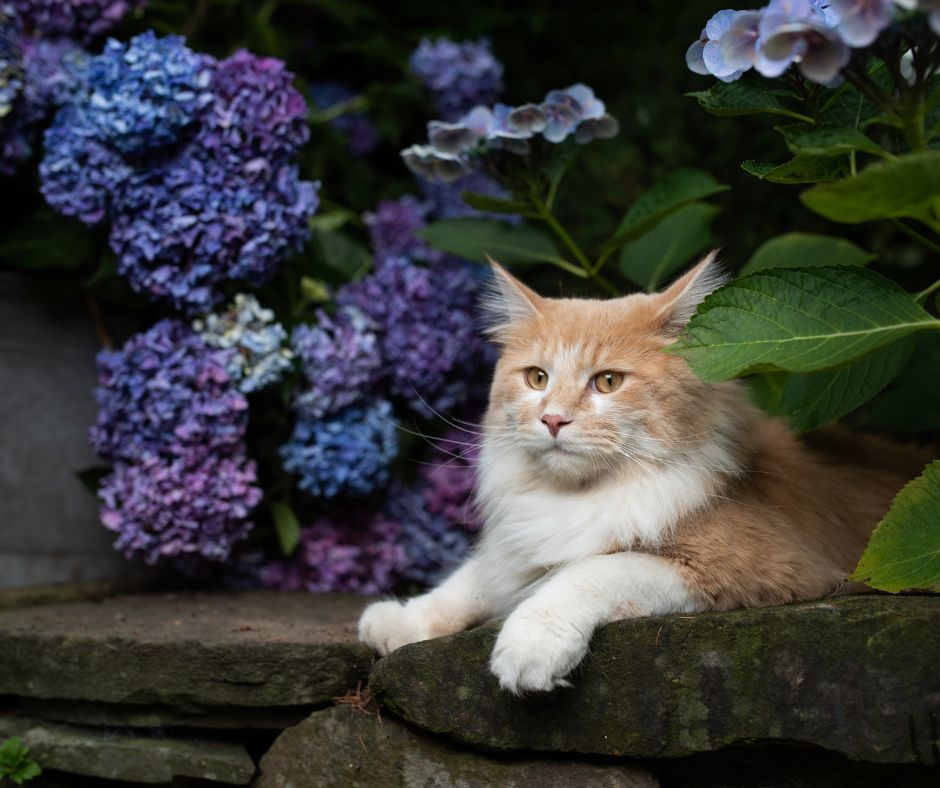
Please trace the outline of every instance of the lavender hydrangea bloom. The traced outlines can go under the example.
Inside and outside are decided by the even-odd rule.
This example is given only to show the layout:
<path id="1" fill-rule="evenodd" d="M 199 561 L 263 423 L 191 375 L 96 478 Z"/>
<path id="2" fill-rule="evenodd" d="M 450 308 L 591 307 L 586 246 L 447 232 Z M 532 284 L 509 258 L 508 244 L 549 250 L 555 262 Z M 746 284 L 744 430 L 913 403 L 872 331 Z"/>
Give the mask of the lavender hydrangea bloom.
<path id="1" fill-rule="evenodd" d="M 175 143 L 184 129 L 197 121 L 200 114 L 214 99 L 209 88 L 213 63 L 211 59 L 190 50 L 181 36 L 168 36 L 159 38 L 150 30 L 124 43 L 110 38 L 101 54 L 91 60 L 88 77 L 88 97 L 83 102 L 90 122 L 98 129 L 100 138 L 125 154 L 134 154 Z"/>
<path id="2" fill-rule="evenodd" d="M 242 444 L 247 422 L 247 401 L 234 385 L 227 371 L 233 351 L 217 350 L 208 347 L 196 333 L 180 321 L 162 320 L 147 331 L 131 338 L 120 351 L 101 350 L 97 358 L 99 386 L 95 392 L 100 414 L 89 434 L 90 443 L 101 457 L 112 462 L 135 461 L 148 454 L 182 454 L 195 451 L 230 450 Z"/>
<path id="3" fill-rule="evenodd" d="M 307 591 L 312 593 L 349 592 L 367 595 L 388 592 L 395 586 L 406 559 L 400 544 L 401 526 L 383 515 L 361 512 L 346 512 L 317 520 L 311 525 L 302 529 L 296 554 L 290 560 L 272 562 L 261 575 L 265 585 L 284 591 Z"/>
<path id="4" fill-rule="evenodd" d="M 388 480 L 388 467 L 398 452 L 397 427 L 391 405 L 381 400 L 367 405 L 353 405 L 326 419 L 313 419 L 302 411 L 297 414 L 297 421 L 291 438 L 281 449 L 284 468 L 299 477 L 298 487 L 316 496 L 330 499 L 340 494 L 365 495 L 383 487 Z"/>
<path id="5" fill-rule="evenodd" d="M 378 132 L 367 115 L 359 110 L 344 113 L 329 121 L 329 125 L 344 137 L 352 153 L 358 156 L 368 155 L 377 147 L 379 140 Z M 321 82 L 311 86 L 310 91 L 315 107 L 322 112 L 355 98 L 356 94 L 341 84 L 333 82 Z"/>
<path id="6" fill-rule="evenodd" d="M 402 258 L 390 258 L 375 273 L 358 282 L 347 285 L 337 293 L 336 302 L 358 307 L 381 328 L 380 343 L 386 377 L 391 395 L 406 402 L 416 413 L 427 415 L 429 406 L 437 410 L 447 410 L 466 401 L 476 386 L 482 342 L 476 331 L 474 312 L 479 284 L 466 265 L 455 261 L 444 261 L 427 268 L 417 266 Z"/>
<path id="7" fill-rule="evenodd" d="M 237 294 L 230 308 L 220 314 L 210 314 L 203 320 L 194 321 L 193 327 L 209 347 L 233 351 L 229 356 L 227 371 L 243 393 L 252 393 L 278 381 L 291 366 L 293 354 L 285 345 L 287 333 L 281 324 L 276 322 L 273 311 L 262 308 L 256 297 L 250 294 Z"/>
<path id="8" fill-rule="evenodd" d="M 101 518 L 106 528 L 119 534 L 114 546 L 128 558 L 141 558 L 149 565 L 171 558 L 196 558 L 217 562 L 226 561 L 235 543 L 247 536 L 253 525 L 249 518 L 250 512 L 261 501 L 262 493 L 256 485 L 257 477 L 255 463 L 238 454 L 232 457 L 196 452 L 178 456 L 165 457 L 154 454 L 144 454 L 131 463 L 120 462 L 103 482 L 98 494 L 101 501 Z"/>
<path id="9" fill-rule="evenodd" d="M 37 123 L 45 119 L 50 110 L 75 99 L 83 88 L 91 61 L 89 53 L 77 44 L 67 39 L 37 40 L 28 39 L 23 42 L 23 65 L 25 76 L 23 91 L 23 107 L 21 111 L 27 123 Z"/>
<path id="10" fill-rule="evenodd" d="M 434 41 L 424 39 L 412 54 L 410 61 L 411 69 L 432 93 L 439 111 L 445 120 L 455 120 L 475 105 L 489 103 L 497 99 L 503 89 L 503 65 L 492 56 L 489 40 L 455 42 L 442 37 Z"/>
<path id="11" fill-rule="evenodd" d="M 762 50 L 764 58 L 755 65 L 766 76 L 779 76 L 792 62 L 797 62 L 800 70 L 807 79 L 825 85 L 834 85 L 839 79 L 839 71 L 848 64 L 851 54 L 849 47 L 844 43 L 835 31 L 812 20 L 807 22 L 796 22 L 785 24 L 775 29 L 764 41 Z M 761 68 L 761 62 L 768 64 Z"/>
<path id="12" fill-rule="evenodd" d="M 720 41 L 730 28 L 737 11 L 730 9 L 726 9 L 718 12 L 712 16 L 701 33 L 700 39 L 692 44 L 687 51 L 686 56 L 687 65 L 693 72 L 704 75 L 710 74 L 725 82 L 736 81 L 744 72 L 727 62 L 722 52 Z"/>
<path id="13" fill-rule="evenodd" d="M 294 154 L 309 140 L 306 100 L 293 86 L 294 76 L 279 59 L 257 56 L 243 49 L 218 64 L 212 77 L 211 87 L 215 100 L 204 121 L 200 143 L 205 149 L 218 152 L 223 156 L 246 162 L 259 157 L 277 162 Z"/>
<path id="14" fill-rule="evenodd" d="M 106 32 L 116 25 L 128 11 L 143 6 L 147 0 L 15 0 L 15 4 L 26 28 L 33 35 L 49 37 L 60 36 L 86 41 Z"/>
<path id="15" fill-rule="evenodd" d="M 835 27 L 842 40 L 851 47 L 856 48 L 869 46 L 891 22 L 893 17 L 893 0 L 828 0 L 828 6 L 836 21 Z"/>
<path id="16" fill-rule="evenodd" d="M 407 195 L 395 200 L 385 200 L 379 203 L 375 211 L 364 215 L 363 218 L 369 229 L 375 260 L 380 264 L 390 258 L 403 257 L 430 262 L 441 260 L 444 255 L 431 247 L 427 242 L 415 233 L 426 226 L 430 206 L 411 195 Z"/>
<path id="17" fill-rule="evenodd" d="M 299 388 L 295 398 L 295 407 L 309 418 L 321 418 L 362 400 L 374 386 L 380 373 L 381 361 L 375 325 L 357 307 L 342 307 L 331 317 L 321 310 L 317 311 L 317 325 L 299 325 L 293 331 L 291 341 L 295 354 L 301 363 L 306 385 Z"/>
<path id="18" fill-rule="evenodd" d="M 431 180 L 437 180 L 447 183 L 454 181 L 473 171 L 466 157 L 460 154 L 452 154 L 440 152 L 431 146 L 413 145 L 399 153 L 405 164 L 411 172 L 419 177 Z"/>
<path id="19" fill-rule="evenodd" d="M 221 298 L 215 287 L 225 281 L 245 279 L 255 286 L 269 279 L 285 255 L 301 248 L 309 235 L 308 221 L 318 206 L 317 191 L 319 184 L 300 180 L 296 166 L 285 164 L 268 173 L 266 161 L 254 160 L 235 170 L 195 149 L 164 165 L 140 172 L 126 185 L 117 204 L 109 244 L 118 257 L 118 268 L 135 290 L 169 300 L 178 308 L 192 314 L 206 311 Z"/>

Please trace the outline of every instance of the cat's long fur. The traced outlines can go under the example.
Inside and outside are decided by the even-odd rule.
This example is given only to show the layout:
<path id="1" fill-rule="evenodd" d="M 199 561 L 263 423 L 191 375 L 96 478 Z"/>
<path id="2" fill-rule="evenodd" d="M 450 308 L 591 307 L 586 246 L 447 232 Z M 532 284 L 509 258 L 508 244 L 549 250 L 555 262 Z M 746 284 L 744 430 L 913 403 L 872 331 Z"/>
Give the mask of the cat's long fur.
<path id="1" fill-rule="evenodd" d="M 781 421 L 769 419 L 751 405 L 739 383 L 705 384 L 678 357 L 662 352 L 721 279 L 711 255 L 663 293 L 597 301 L 541 298 L 497 266 L 490 312 L 492 334 L 504 349 L 494 375 L 479 468 L 478 500 L 487 523 L 474 555 L 435 590 L 405 602 L 389 601 L 370 604 L 360 621 L 360 638 L 383 654 L 407 643 L 459 631 L 493 616 L 506 617 L 489 665 L 503 687 L 516 693 L 557 687 L 584 656 L 596 626 L 623 617 L 762 606 L 816 598 L 843 590 L 872 530 L 903 483 L 918 471 L 926 458 L 886 441 L 835 431 L 819 433 L 811 442 L 796 440 Z M 604 395 L 590 386 L 593 376 L 608 369 L 626 373 L 621 389 Z M 542 392 L 525 385 L 526 368 L 545 369 L 550 385 Z M 554 437 L 541 418 L 552 415 L 568 421 Z"/>

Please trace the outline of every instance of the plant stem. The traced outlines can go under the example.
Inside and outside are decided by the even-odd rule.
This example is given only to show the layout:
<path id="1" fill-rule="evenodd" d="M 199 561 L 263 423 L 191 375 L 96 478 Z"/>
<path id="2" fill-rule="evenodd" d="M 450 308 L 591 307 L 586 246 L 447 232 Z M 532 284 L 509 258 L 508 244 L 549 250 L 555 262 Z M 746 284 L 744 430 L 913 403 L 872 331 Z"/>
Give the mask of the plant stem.
<path id="1" fill-rule="evenodd" d="M 916 295 L 915 296 L 915 300 L 919 303 L 925 302 L 930 295 L 940 289 L 940 280 L 937 280 L 931 285 Z"/>
<path id="2" fill-rule="evenodd" d="M 114 343 L 106 326 L 102 311 L 96 298 L 90 293 L 85 292 L 84 296 L 85 302 L 93 321 L 99 342 L 103 348 L 110 350 L 114 349 Z"/>
<path id="3" fill-rule="evenodd" d="M 891 224 L 902 233 L 922 244 L 935 253 L 940 255 L 940 245 L 898 219 L 891 219 Z"/>

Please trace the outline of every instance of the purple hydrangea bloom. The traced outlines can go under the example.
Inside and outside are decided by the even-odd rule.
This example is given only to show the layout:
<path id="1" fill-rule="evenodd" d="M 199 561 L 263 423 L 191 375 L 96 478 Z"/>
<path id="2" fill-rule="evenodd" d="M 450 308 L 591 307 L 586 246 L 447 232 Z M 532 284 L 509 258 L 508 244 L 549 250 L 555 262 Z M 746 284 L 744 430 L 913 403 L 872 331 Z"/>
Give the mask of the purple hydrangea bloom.
<path id="1" fill-rule="evenodd" d="M 464 263 L 446 260 L 426 268 L 417 266 L 402 258 L 392 258 L 385 261 L 376 272 L 360 281 L 346 285 L 336 295 L 337 303 L 358 307 L 380 327 L 380 347 L 389 389 L 392 395 L 406 402 L 416 413 L 427 415 L 429 406 L 437 410 L 446 410 L 466 402 L 473 391 L 478 375 L 482 342 L 477 334 L 474 313 L 479 283 Z"/>
<path id="2" fill-rule="evenodd" d="M 804 22 L 795 22 L 782 25 L 767 36 L 762 45 L 763 58 L 755 64 L 764 76 L 779 76 L 791 63 L 796 62 L 802 74 L 809 80 L 825 85 L 834 85 L 839 79 L 839 71 L 848 64 L 851 54 L 849 47 L 844 43 L 835 31 L 814 20 Z"/>
<path id="3" fill-rule="evenodd" d="M 873 43 L 882 31 L 890 25 L 893 18 L 893 0 L 827 0 L 829 10 L 835 18 L 835 27 L 839 35 L 845 43 L 854 48 L 865 47 Z"/>
<path id="4" fill-rule="evenodd" d="M 375 324 L 354 306 L 342 307 L 331 317 L 321 310 L 317 311 L 317 325 L 298 325 L 292 333 L 291 342 L 295 354 L 300 361 L 306 385 L 298 388 L 294 406 L 309 418 L 319 418 L 356 403 L 365 398 L 373 388 L 380 373 L 381 361 Z"/>
<path id="5" fill-rule="evenodd" d="M 27 123 L 38 123 L 45 119 L 52 108 L 58 107 L 76 98 L 84 86 L 91 60 L 86 50 L 68 39 L 36 40 L 28 39 L 23 42 L 23 65 L 25 76 L 23 91 L 23 107 L 21 111 Z"/>
<path id="6" fill-rule="evenodd" d="M 238 448 L 243 440 L 247 423 L 247 401 L 234 385 L 227 370 L 232 351 L 210 349 L 194 331 L 180 321 L 162 320 L 146 332 L 133 336 L 120 351 L 103 350 L 97 357 L 99 386 L 95 392 L 100 414 L 89 434 L 90 443 L 101 457 L 112 462 L 133 462 L 149 454 L 176 455 Z"/>
<path id="7" fill-rule="evenodd" d="M 401 524 L 402 531 L 399 543 L 404 551 L 406 560 L 401 575 L 404 580 L 427 586 L 439 581 L 444 574 L 451 570 L 469 554 L 472 540 L 467 531 L 443 516 L 432 514 L 429 510 L 420 487 L 406 488 L 396 485 L 390 492 L 386 502 L 385 514 Z"/>
<path id="8" fill-rule="evenodd" d="M 82 101 L 89 121 L 98 129 L 100 138 L 125 154 L 138 154 L 149 149 L 168 145 L 177 141 L 185 128 L 195 123 L 214 97 L 209 87 L 214 63 L 211 58 L 194 52 L 187 47 L 183 38 L 178 36 L 157 37 L 151 30 L 123 43 L 111 38 L 100 55 L 91 59 L 88 76 L 88 96 Z"/>
<path id="9" fill-rule="evenodd" d="M 377 147 L 379 140 L 378 132 L 366 113 L 358 111 L 343 113 L 329 121 L 329 125 L 344 137 L 352 153 L 358 156 L 368 155 Z M 316 108 L 321 111 L 326 110 L 355 98 L 356 94 L 341 84 L 333 82 L 322 82 L 311 86 L 310 93 Z"/>
<path id="10" fill-rule="evenodd" d="M 221 298 L 216 287 L 225 281 L 243 279 L 257 286 L 272 276 L 284 256 L 301 248 L 309 235 L 308 221 L 318 207 L 317 183 L 301 181 L 296 167 L 285 163 L 270 172 L 264 160 L 249 161 L 238 170 L 211 158 L 204 158 L 197 148 L 164 165 L 140 172 L 125 186 L 117 203 L 109 245 L 118 257 L 118 268 L 135 290 L 171 301 L 178 308 L 194 315 L 206 311 Z"/>
<path id="11" fill-rule="evenodd" d="M 421 467 L 420 473 L 423 483 L 421 491 L 426 509 L 431 515 L 443 517 L 450 523 L 472 533 L 478 531 L 482 525 L 482 517 L 475 503 L 473 495 L 477 480 L 476 471 L 480 450 L 478 432 L 469 429 L 455 428 L 435 440 L 436 451 L 430 464 Z"/>
<path id="12" fill-rule="evenodd" d="M 403 257 L 430 262 L 441 260 L 444 255 L 431 247 L 427 242 L 415 233 L 426 226 L 430 206 L 411 195 L 407 195 L 395 200 L 385 200 L 379 203 L 375 211 L 364 215 L 364 220 L 369 229 L 375 260 L 380 264 L 390 258 Z"/>
<path id="13" fill-rule="evenodd" d="M 211 81 L 211 87 L 215 100 L 204 121 L 200 144 L 208 150 L 217 151 L 224 157 L 231 157 L 239 161 L 248 161 L 259 157 L 279 161 L 296 153 L 309 139 L 306 100 L 293 86 L 294 76 L 279 59 L 257 56 L 241 49 L 230 57 L 218 63 Z"/>
<path id="14" fill-rule="evenodd" d="M 14 4 L 27 30 L 32 34 L 43 37 L 61 36 L 86 41 L 106 32 L 116 25 L 129 10 L 143 6 L 147 0 L 14 0 Z"/>
<path id="15" fill-rule="evenodd" d="M 469 41 L 455 42 L 443 37 L 433 41 L 424 38 L 412 54 L 410 61 L 411 69 L 431 92 L 439 111 L 445 120 L 456 119 L 476 105 L 494 102 L 503 90 L 503 66 L 492 54 L 489 41 L 482 39 L 477 42 Z"/>
<path id="16" fill-rule="evenodd" d="M 284 591 L 307 591 L 313 593 L 338 592 L 351 592 L 367 595 L 388 592 L 394 587 L 405 562 L 405 553 L 400 544 L 401 526 L 383 515 L 363 512 L 347 512 L 320 519 L 301 530 L 300 542 L 295 555 L 289 560 L 272 562 L 261 576 L 265 585 Z"/>
<path id="17" fill-rule="evenodd" d="M 255 463 L 238 454 L 234 456 L 216 456 L 210 453 L 195 452 L 169 457 L 146 453 L 130 463 L 119 462 L 109 476 L 104 479 L 98 494 L 101 501 L 101 518 L 106 528 L 119 534 L 114 546 L 128 558 L 141 558 L 149 565 L 165 560 L 194 558 L 217 562 L 226 561 L 234 544 L 245 537 L 254 525 L 249 518 L 252 509 L 261 501 L 262 493 L 258 487 Z"/>
<path id="18" fill-rule="evenodd" d="M 388 467 L 398 454 L 398 423 L 394 419 L 391 405 L 387 401 L 380 400 L 369 404 L 351 406 L 326 419 L 318 420 L 300 410 L 291 439 L 281 449 L 284 468 L 299 477 L 298 487 L 316 496 L 330 499 L 340 494 L 365 495 L 383 487 L 388 480 Z"/>

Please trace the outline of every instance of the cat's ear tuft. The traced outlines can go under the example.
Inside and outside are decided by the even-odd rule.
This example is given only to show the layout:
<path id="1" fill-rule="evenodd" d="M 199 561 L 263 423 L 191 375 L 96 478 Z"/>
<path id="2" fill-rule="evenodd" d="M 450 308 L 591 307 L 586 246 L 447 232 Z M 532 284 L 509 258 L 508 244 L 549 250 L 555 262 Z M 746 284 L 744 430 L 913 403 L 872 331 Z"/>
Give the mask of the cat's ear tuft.
<path id="1" fill-rule="evenodd" d="M 485 332 L 493 337 L 497 337 L 505 328 L 514 323 L 536 316 L 539 312 L 542 301 L 541 297 L 513 276 L 502 266 L 487 255 L 493 272 L 486 282 L 480 301 Z"/>
<path id="2" fill-rule="evenodd" d="M 679 278 L 668 288 L 660 294 L 662 304 L 658 312 L 666 336 L 676 336 L 683 330 L 706 297 L 726 283 L 729 277 L 717 261 L 718 250 L 713 250 L 695 266 Z"/>

